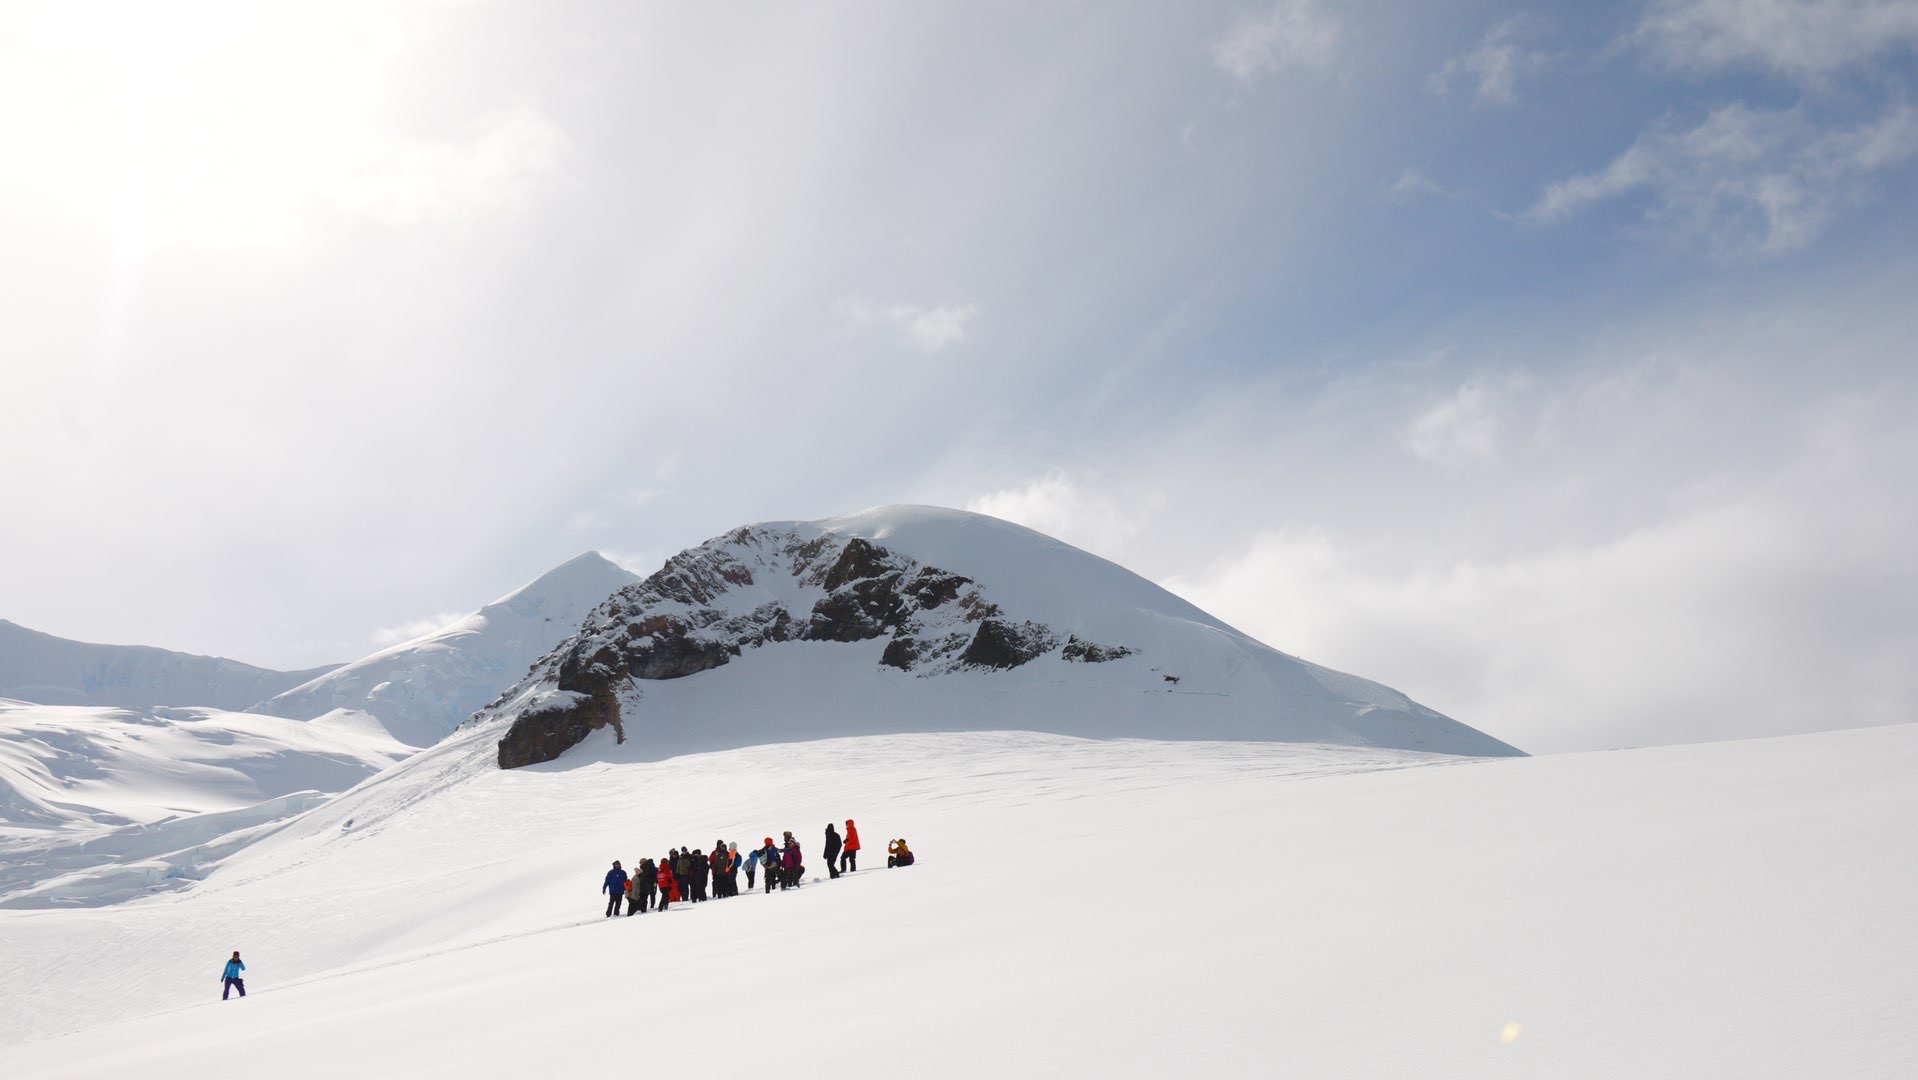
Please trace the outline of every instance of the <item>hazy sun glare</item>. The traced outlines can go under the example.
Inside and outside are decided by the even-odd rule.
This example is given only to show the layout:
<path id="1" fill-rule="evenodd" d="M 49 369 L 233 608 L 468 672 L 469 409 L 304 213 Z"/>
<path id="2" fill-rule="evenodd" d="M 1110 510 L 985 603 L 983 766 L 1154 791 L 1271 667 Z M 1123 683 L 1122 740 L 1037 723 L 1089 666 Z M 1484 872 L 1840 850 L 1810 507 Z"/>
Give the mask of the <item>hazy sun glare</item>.
<path id="1" fill-rule="evenodd" d="M 224 247 L 288 244 L 299 239 L 313 212 L 337 211 L 408 220 L 462 207 L 508 187 L 549 157 L 557 132 L 529 107 L 514 107 L 488 116 L 454 142 L 423 141 L 395 131 L 391 115 L 408 34 L 403 8 L 361 2 L 297 5 L 203 0 L 190 3 L 50 3 L 15 11 L 0 49 L 0 114 L 17 139 L 9 194 L 111 231 L 118 249 L 134 254 L 178 244 Z"/>

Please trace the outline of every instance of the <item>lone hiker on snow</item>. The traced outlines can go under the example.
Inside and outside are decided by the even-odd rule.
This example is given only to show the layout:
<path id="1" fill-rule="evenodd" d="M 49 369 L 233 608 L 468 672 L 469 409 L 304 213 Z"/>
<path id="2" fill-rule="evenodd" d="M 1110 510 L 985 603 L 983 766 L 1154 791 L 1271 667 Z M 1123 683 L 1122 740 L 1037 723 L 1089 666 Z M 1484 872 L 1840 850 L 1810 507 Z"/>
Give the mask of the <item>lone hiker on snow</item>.
<path id="1" fill-rule="evenodd" d="M 222 1000 L 227 1000 L 232 992 L 236 988 L 243 999 L 246 995 L 242 974 L 245 968 L 238 951 L 234 951 L 230 960 L 226 963 L 221 977 L 223 985 Z"/>
<path id="2" fill-rule="evenodd" d="M 842 839 L 836 830 L 834 824 L 830 823 L 825 827 L 824 856 L 830 879 L 837 879 L 841 873 L 838 863 L 842 845 Z"/>
<path id="3" fill-rule="evenodd" d="M 619 861 L 615 859 L 604 880 L 603 891 L 609 894 L 606 917 L 617 916 L 626 898 L 626 888 L 629 878 Z"/>

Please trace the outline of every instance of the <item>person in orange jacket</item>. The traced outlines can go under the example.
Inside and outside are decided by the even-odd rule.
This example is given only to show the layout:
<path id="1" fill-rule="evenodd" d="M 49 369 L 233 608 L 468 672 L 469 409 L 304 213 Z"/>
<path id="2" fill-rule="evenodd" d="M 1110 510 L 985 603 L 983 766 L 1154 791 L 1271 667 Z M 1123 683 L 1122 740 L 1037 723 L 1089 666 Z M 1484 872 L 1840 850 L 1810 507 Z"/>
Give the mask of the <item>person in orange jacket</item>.
<path id="1" fill-rule="evenodd" d="M 856 869 L 856 859 L 860 846 L 858 834 L 853 820 L 848 818 L 845 822 L 845 832 L 843 846 L 840 857 L 843 872 L 850 872 Z"/>

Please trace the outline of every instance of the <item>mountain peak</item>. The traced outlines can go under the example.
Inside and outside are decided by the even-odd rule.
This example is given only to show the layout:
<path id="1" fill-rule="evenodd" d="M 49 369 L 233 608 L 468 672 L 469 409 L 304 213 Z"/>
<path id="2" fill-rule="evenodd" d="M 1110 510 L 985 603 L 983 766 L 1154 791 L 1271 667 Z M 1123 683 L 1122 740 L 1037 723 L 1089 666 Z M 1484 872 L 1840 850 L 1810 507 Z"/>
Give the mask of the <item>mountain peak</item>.
<path id="1" fill-rule="evenodd" d="M 340 708 L 370 713 L 398 739 L 415 746 L 432 745 L 508 685 L 524 674 L 536 659 L 577 629 L 585 615 L 618 589 L 640 579 L 593 550 L 577 555 L 475 612 L 420 637 L 389 647 L 285 692 L 257 706 L 260 712 L 309 720 Z"/>
<path id="2" fill-rule="evenodd" d="M 1126 569 L 1025 527 L 980 514 L 927 506 L 885 506 L 837 518 L 746 525 L 674 556 L 656 573 L 611 595 L 520 682 L 475 716 L 474 723 L 500 727 L 499 762 L 504 768 L 550 760 L 605 728 L 618 743 L 643 732 L 644 753 L 661 755 L 805 738 L 898 731 L 1021 729 L 1083 736 L 1302 741 L 1494 756 L 1516 750 L 1378 684 L 1311 665 L 1266 646 Z"/>

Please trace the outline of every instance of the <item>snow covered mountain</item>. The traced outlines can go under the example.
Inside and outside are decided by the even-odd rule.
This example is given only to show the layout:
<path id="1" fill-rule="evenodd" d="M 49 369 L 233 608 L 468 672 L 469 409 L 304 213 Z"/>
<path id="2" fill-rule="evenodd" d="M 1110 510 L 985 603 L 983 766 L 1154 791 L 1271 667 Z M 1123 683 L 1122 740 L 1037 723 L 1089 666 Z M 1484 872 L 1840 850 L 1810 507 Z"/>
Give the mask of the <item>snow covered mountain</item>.
<path id="1" fill-rule="evenodd" d="M 414 752 L 383 733 L 338 716 L 307 723 L 277 717 L 194 708 L 119 709 L 40 705 L 0 699 L 0 907 L 108 903 L 143 893 L 185 885 L 203 868 L 283 822 L 368 778 Z"/>
<path id="2" fill-rule="evenodd" d="M 743 527 L 672 557 L 660 571 L 613 594 L 517 684 L 474 717 L 474 725 L 499 729 L 498 762 L 507 768 L 552 760 L 602 728 L 656 756 L 788 740 L 885 732 L 1014 729 L 1083 736 L 1296 741 L 1491 756 L 1520 752 L 1373 682 L 1318 667 L 1268 647 L 1121 567 L 1025 528 L 978 514 L 900 505 L 815 522 L 773 522 Z"/>
<path id="3" fill-rule="evenodd" d="M 196 706 L 236 711 L 333 670 L 330 666 L 295 672 L 273 671 L 226 659 L 182 653 L 152 647 L 92 644 L 56 637 L 0 619 L 0 698 L 52 705 L 75 705 L 143 709 L 158 706 Z"/>
<path id="4" fill-rule="evenodd" d="M 343 708 L 371 714 L 394 737 L 415 747 L 432 745 L 521 676 L 533 662 L 577 629 L 585 615 L 616 590 L 640 579 L 593 551 L 563 564 L 485 607 L 430 633 L 331 670 L 255 705 L 255 711 L 306 720 Z"/>

